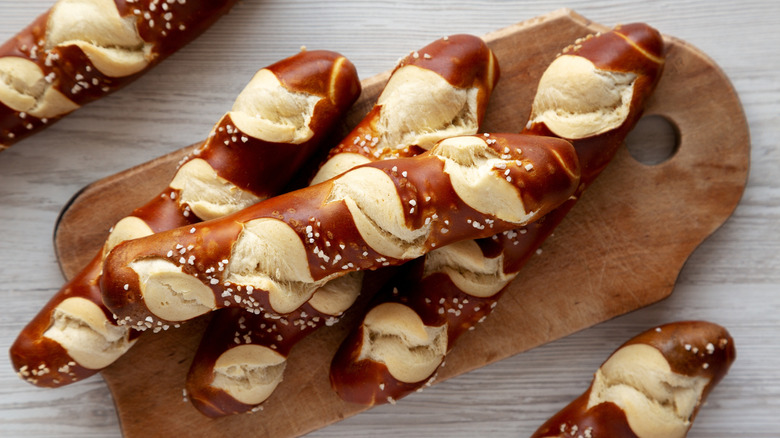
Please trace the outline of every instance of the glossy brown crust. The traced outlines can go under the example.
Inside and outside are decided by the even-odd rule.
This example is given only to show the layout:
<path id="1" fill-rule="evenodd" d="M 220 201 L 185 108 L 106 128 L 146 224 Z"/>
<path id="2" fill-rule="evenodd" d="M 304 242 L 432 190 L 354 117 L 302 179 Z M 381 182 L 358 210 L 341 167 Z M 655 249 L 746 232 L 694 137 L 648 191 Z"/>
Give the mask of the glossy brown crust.
<path id="1" fill-rule="evenodd" d="M 533 434 L 531 438 L 570 438 L 574 436 L 589 436 L 593 438 L 605 437 L 614 438 L 639 438 L 630 428 L 624 411 L 614 403 L 602 403 L 593 407 L 585 413 L 590 391 L 586 392 L 573 401 L 563 410 L 546 422 Z M 582 412 L 581 416 L 576 414 Z"/>
<path id="2" fill-rule="evenodd" d="M 482 121 L 490 96 L 500 77 L 500 67 L 495 55 L 480 37 L 464 34 L 456 34 L 437 40 L 417 51 L 411 53 L 402 59 L 392 71 L 391 75 L 406 66 L 414 66 L 435 72 L 453 86 L 461 89 L 474 88 L 478 89 L 477 102 L 477 120 Z M 380 135 L 375 125 L 378 120 L 382 105 L 377 104 L 343 140 L 342 142 L 331 150 L 328 159 L 340 153 L 356 153 L 364 156 L 372 161 L 390 158 L 415 156 L 425 151 L 421 147 L 413 145 L 406 150 L 377 150 L 362 140 Z"/>
<path id="3" fill-rule="evenodd" d="M 736 351 L 733 339 L 725 328 L 715 324 L 702 321 L 684 321 L 665 325 L 645 332 L 626 342 L 624 346 L 635 344 L 644 344 L 652 346 L 660 351 L 670 364 L 672 371 L 688 376 L 703 377 L 710 379 L 709 383 L 705 388 L 702 401 L 709 393 L 725 376 L 736 357 Z"/>
<path id="4" fill-rule="evenodd" d="M 340 54 L 328 51 L 306 51 L 294 55 L 268 67 L 286 87 L 295 92 L 306 92 L 324 97 L 317 105 L 313 114 L 311 128 L 315 133 L 311 139 L 299 145 L 266 142 L 244 133 L 233 125 L 229 115 L 225 115 L 214 127 L 213 133 L 183 164 L 194 158 L 204 159 L 225 179 L 261 198 L 267 198 L 279 191 L 293 176 L 298 169 L 323 143 L 332 128 L 340 122 L 341 118 L 360 94 L 360 86 L 355 67 Z M 112 313 L 104 307 L 99 285 L 103 259 L 102 249 L 85 268 L 65 285 L 21 332 L 11 348 L 12 361 L 16 370 L 37 368 L 42 365 L 51 372 L 27 380 L 39 386 L 61 386 L 94 374 L 100 370 L 85 368 L 77 364 L 59 344 L 43 336 L 51 325 L 54 309 L 68 297 L 84 297 L 101 307 L 109 320 L 113 321 Z M 178 190 L 168 187 L 146 204 L 135 209 L 130 215 L 143 220 L 155 233 L 193 224 L 200 221 L 186 205 L 182 207 L 177 200 L 179 196 Z M 137 337 L 140 332 L 131 331 L 131 338 Z"/>
<path id="5" fill-rule="evenodd" d="M 564 49 L 564 54 L 580 56 L 590 60 L 600 70 L 619 72 L 629 72 L 637 75 L 628 117 L 621 126 L 603 134 L 581 139 L 572 140 L 582 163 L 582 184 L 587 186 L 607 165 L 641 116 L 646 102 L 654 90 L 663 70 L 665 56 L 662 35 L 656 30 L 642 22 L 618 26 L 609 32 L 590 37 L 568 50 Z M 544 124 L 535 124 L 524 129 L 525 134 L 554 135 Z"/>
<path id="6" fill-rule="evenodd" d="M 736 357 L 736 352 L 733 340 L 727 330 L 719 325 L 703 321 L 684 321 L 664 325 L 642 333 L 623 344 L 619 349 L 628 345 L 643 344 L 651 346 L 659 350 L 666 359 L 674 372 L 691 377 L 705 377 L 710 379 L 690 419 L 691 424 L 712 390 L 725 376 Z M 590 429 L 589 436 L 593 438 L 605 437 L 628 438 L 639 438 L 630 428 L 623 410 L 613 403 L 605 402 L 587 409 L 591 387 L 584 393 L 548 420 L 530 438 L 565 437 L 577 436 L 571 433 L 573 427 L 577 427 L 578 433 L 584 433 L 586 429 Z"/>
<path id="7" fill-rule="evenodd" d="M 238 308 L 225 308 L 213 313 L 215 317 L 219 315 L 220 319 L 218 323 L 212 320 L 204 334 L 187 375 L 186 386 L 187 397 L 200 412 L 207 416 L 214 418 L 221 416 L 247 412 L 253 407 L 238 401 L 221 389 L 211 386 L 215 376 L 213 371 L 217 360 L 221 354 L 236 346 L 242 345 L 247 335 L 252 340 L 251 334 L 262 336 L 266 333 L 264 329 L 260 329 L 260 325 L 253 326 L 251 331 L 247 330 L 243 318 L 250 314 L 244 309 Z"/>
<path id="8" fill-rule="evenodd" d="M 580 161 L 581 171 L 580 186 L 572 199 L 568 201 L 539 221 L 529 225 L 514 241 L 508 242 L 502 238 L 479 242 L 484 249 L 498 242 L 504 255 L 504 273 L 518 272 L 529 258 L 564 218 L 590 185 L 606 167 L 643 114 L 645 104 L 653 93 L 664 68 L 664 57 L 663 38 L 657 30 L 643 23 L 635 23 L 616 27 L 613 31 L 588 38 L 572 51 L 566 54 L 581 56 L 594 62 L 597 68 L 609 71 L 631 72 L 637 75 L 629 113 L 625 121 L 617 128 L 599 135 L 580 139 L 571 139 Z M 527 134 L 544 135 L 553 135 L 544 124 L 534 124 L 525 128 L 523 132 Z M 644 51 L 636 50 L 641 46 Z"/>
<path id="9" fill-rule="evenodd" d="M 393 278 L 375 297 L 374 303 L 394 302 L 403 304 L 414 310 L 426 326 L 440 327 L 447 323 L 448 344 L 453 344 L 452 337 L 456 337 L 468 330 L 473 325 L 471 319 L 479 320 L 489 314 L 495 301 L 492 297 L 484 298 L 474 297 L 462 291 L 451 282 L 445 273 L 435 273 L 423 278 L 423 270 L 425 261 L 422 257 L 405 264 Z M 364 325 L 360 324 L 356 329 L 350 332 L 335 354 L 331 364 L 329 377 L 332 387 L 343 400 L 370 406 L 380 404 L 391 403 L 423 388 L 435 380 L 437 372 L 417 382 L 403 382 L 395 379 L 384 364 L 365 358 L 359 358 L 364 338 Z M 405 290 L 425 291 L 425 293 L 410 294 L 400 292 Z M 461 316 L 465 312 L 471 318 L 465 322 Z M 431 292 L 433 287 L 436 291 L 435 295 Z"/>
<path id="10" fill-rule="evenodd" d="M 113 315 L 103 305 L 99 282 L 102 269 L 103 255 L 102 249 L 90 262 L 87 266 L 78 273 L 57 292 L 19 334 L 10 349 L 10 353 L 12 364 L 18 375 L 28 382 L 41 387 L 60 387 L 90 377 L 101 370 L 86 368 L 77 363 L 58 342 L 44 336 L 45 332 L 51 327 L 55 310 L 62 302 L 71 297 L 85 298 L 97 305 L 104 313 L 108 321 L 114 321 Z M 185 216 L 177 203 L 166 196 L 166 192 L 155 198 L 145 205 L 134 211 L 133 216 L 141 218 L 155 231 L 174 228 L 192 223 L 198 218 L 193 215 Z M 130 331 L 129 339 L 136 339 L 140 332 Z"/>
<path id="11" fill-rule="evenodd" d="M 157 0 L 138 0 L 131 3 L 121 0 L 116 0 L 117 9 L 122 17 L 135 16 L 139 34 L 145 42 L 152 44 L 149 65 L 140 72 L 124 77 L 112 77 L 102 74 L 91 62 L 80 48 L 74 45 L 60 45 L 47 50 L 46 29 L 50 11 L 45 12 L 19 33 L 0 46 L 0 57 L 13 56 L 30 60 L 40 67 L 44 75 L 52 78 L 51 85 L 80 107 L 111 93 L 127 85 L 173 53 L 200 35 L 222 16 L 230 10 L 237 0 L 192 0 L 168 3 L 166 8 L 161 8 Z M 38 118 L 12 109 L 0 102 L 0 150 L 46 127 L 66 114 L 52 118 Z"/>
<path id="12" fill-rule="evenodd" d="M 435 378 L 435 374 L 424 381 L 411 383 L 403 382 L 394 378 L 384 364 L 372 360 L 360 359 L 360 349 L 359 342 L 364 336 L 365 327 L 360 324 L 349 336 L 333 359 L 330 370 L 339 369 L 338 373 L 331 372 L 329 376 L 332 387 L 343 400 L 370 406 L 394 402 L 398 398 L 404 397 L 410 393 L 421 389 Z M 361 377 L 371 375 L 372 379 L 362 379 Z"/>
<path id="13" fill-rule="evenodd" d="M 504 253 L 504 273 L 518 272 L 569 212 L 590 185 L 606 167 L 643 114 L 644 106 L 654 91 L 664 67 L 664 54 L 663 38 L 657 30 L 643 23 L 634 23 L 617 27 L 610 32 L 590 37 L 565 54 L 581 56 L 593 62 L 597 68 L 609 71 L 637 73 L 629 114 L 624 123 L 617 128 L 599 135 L 580 139 L 571 139 L 579 158 L 582 172 L 580 185 L 574 197 L 540 220 L 525 227 L 517 238 L 508 241 L 504 236 L 479 242 L 485 253 Z M 543 124 L 534 124 L 524 128 L 523 133 L 535 135 L 555 135 Z"/>
<path id="14" fill-rule="evenodd" d="M 645 103 L 652 93 L 663 69 L 663 41 L 660 33 L 646 24 L 638 23 L 615 27 L 613 31 L 586 38 L 562 51 L 568 55 L 582 56 L 592 61 L 600 69 L 637 74 L 629 115 L 622 125 L 615 129 L 599 135 L 571 141 L 578 155 L 582 172 L 579 186 L 574 195 L 544 217 L 521 228 L 477 240 L 483 254 L 489 258 L 503 256 L 503 272 L 511 276 L 520 270 L 573 207 L 584 192 L 611 160 L 641 116 Z M 406 273 L 395 278 L 376 299 L 376 303 L 387 301 L 403 303 L 417 312 L 427 326 L 448 325 L 448 352 L 461 335 L 486 318 L 495 306 L 503 291 L 486 298 L 475 297 L 458 289 L 447 274 L 439 272 L 423 277 L 423 260 L 417 268 L 408 263 Z M 331 385 L 347 401 L 366 404 L 396 400 L 423 386 L 427 379 L 418 382 L 416 386 L 395 384 L 383 364 L 354 364 L 349 362 L 361 348 L 362 338 L 358 333 L 351 333 L 341 346 L 331 367 Z M 544 124 L 532 124 L 523 129 L 524 135 L 555 136 Z"/>
<path id="15" fill-rule="evenodd" d="M 231 248 L 245 223 L 255 219 L 272 218 L 288 224 L 298 235 L 305 248 L 312 277 L 317 280 L 333 274 L 400 264 L 406 261 L 385 256 L 375 251 L 363 240 L 344 201 L 327 202 L 334 182 L 326 182 L 269 199 L 229 216 L 123 243 L 117 246 L 106 258 L 101 285 L 104 303 L 116 314 L 141 327 L 148 318 L 157 321 L 145 305 L 140 291 L 138 275 L 128 266 L 134 261 L 149 258 L 166 259 L 211 288 L 217 301 L 217 308 L 235 306 L 271 311 L 267 291 L 254 289 L 251 294 L 236 285 L 223 280 L 219 270 L 230 257 Z M 371 167 L 381 170 L 390 177 L 402 202 L 417 199 L 417 207 L 413 212 L 404 211 L 406 222 L 416 228 L 421 227 L 427 218 L 431 218 L 431 232 L 422 245 L 426 251 L 461 240 L 484 237 L 517 226 L 471 208 L 457 196 L 447 175 L 443 170 L 444 162 L 438 157 L 427 153 L 419 156 L 369 163 L 359 167 Z M 576 174 L 576 157 L 570 143 L 559 139 L 515 134 L 502 134 L 489 137 L 496 140 L 490 147 L 516 157 L 542 155 L 536 167 L 540 169 L 559 169 L 552 174 L 546 171 L 528 172 L 515 165 L 509 166 L 515 187 L 526 184 L 520 192 L 528 192 L 527 198 L 540 203 L 540 215 L 548 211 L 570 196 L 578 180 L 562 168 L 557 156 Z M 194 256 L 193 264 L 182 263 L 178 255 L 168 255 L 177 245 L 194 246 L 187 256 Z M 315 250 L 321 251 L 338 263 L 324 263 Z M 473 221 L 493 224 L 480 230 L 472 225 Z M 232 299 L 222 298 L 231 295 Z"/>
<path id="16" fill-rule="evenodd" d="M 295 344 L 318 328 L 337 322 L 341 315 L 325 315 L 306 304 L 291 314 L 287 314 L 282 318 L 268 318 L 265 313 L 251 313 L 235 308 L 221 309 L 214 314 L 193 360 L 187 379 L 186 385 L 189 398 L 198 410 L 211 418 L 250 411 L 256 407 L 238 401 L 221 389 L 213 387 L 215 361 L 232 347 L 242 344 L 250 344 L 270 347 L 286 357 Z M 498 61 L 481 38 L 469 35 L 453 35 L 436 41 L 402 59 L 390 75 L 403 66 L 412 65 L 436 72 L 456 88 L 478 88 L 477 105 L 477 120 L 481 122 L 490 96 L 499 78 Z M 375 127 L 382 107 L 376 104 L 361 121 L 328 155 L 329 159 L 341 153 L 358 153 L 373 161 L 388 159 L 389 155 L 414 156 L 424 152 L 423 148 L 412 146 L 398 153 L 379 149 L 371 142 L 364 139 L 382 135 Z"/>
<path id="17" fill-rule="evenodd" d="M 50 326 L 55 308 L 65 299 L 75 296 L 85 298 L 102 306 L 100 291 L 96 281 L 99 277 L 102 263 L 102 254 L 98 254 L 87 267 L 83 270 L 68 283 L 43 307 L 32 321 L 24 328 L 10 348 L 10 356 L 11 362 L 19 377 L 34 385 L 42 387 L 59 387 L 78 381 L 93 375 L 98 371 L 80 366 L 72 359 L 64 348 L 57 342 L 42 335 Z"/>
<path id="18" fill-rule="evenodd" d="M 224 117 L 204 146 L 195 152 L 195 157 L 206 160 L 216 171 L 218 175 L 239 187 L 263 198 L 275 195 L 292 179 L 295 174 L 323 143 L 341 117 L 359 96 L 361 88 L 356 70 L 353 64 L 337 53 L 329 51 L 305 51 L 267 67 L 287 89 L 296 92 L 323 97 L 315 106 L 309 127 L 315 133 L 310 140 L 298 145 L 263 141 L 241 131 L 232 121 L 229 114 Z"/>

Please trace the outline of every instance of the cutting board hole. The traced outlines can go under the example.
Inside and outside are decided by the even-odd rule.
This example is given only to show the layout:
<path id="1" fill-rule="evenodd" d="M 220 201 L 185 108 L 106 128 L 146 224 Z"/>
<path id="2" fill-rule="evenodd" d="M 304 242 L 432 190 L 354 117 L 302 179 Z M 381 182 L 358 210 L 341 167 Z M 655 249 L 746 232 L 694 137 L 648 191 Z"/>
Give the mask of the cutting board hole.
<path id="1" fill-rule="evenodd" d="M 680 139 L 679 131 L 676 126 L 668 119 L 659 115 L 649 115 L 640 119 L 634 129 L 629 134 L 626 139 L 626 146 L 631 156 L 640 163 L 651 166 L 660 164 L 670 159 L 678 151 Z"/>

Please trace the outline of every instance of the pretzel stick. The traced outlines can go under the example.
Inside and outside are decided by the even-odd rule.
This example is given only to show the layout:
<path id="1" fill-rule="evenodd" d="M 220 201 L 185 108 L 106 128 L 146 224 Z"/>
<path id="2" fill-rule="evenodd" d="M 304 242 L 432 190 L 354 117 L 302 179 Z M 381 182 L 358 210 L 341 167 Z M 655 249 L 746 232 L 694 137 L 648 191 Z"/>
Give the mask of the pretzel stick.
<path id="1" fill-rule="evenodd" d="M 103 248 L 84 269 L 66 284 L 22 331 L 11 348 L 12 362 L 19 375 L 37 386 L 61 386 L 87 377 L 114 362 L 132 346 L 139 333 L 117 324 L 112 315 L 103 305 L 98 283 L 105 254 L 121 242 L 227 214 L 241 209 L 280 191 L 306 159 L 312 155 L 359 94 L 360 85 L 353 65 L 338 53 L 324 51 L 302 52 L 259 71 L 238 97 L 231 111 L 222 117 L 202 144 L 183 160 L 167 188 L 149 202 L 118 222 L 112 229 Z M 176 256 L 186 261 L 188 247 L 174 248 Z M 151 327 L 156 331 L 167 329 L 168 325 Z"/>
<path id="2" fill-rule="evenodd" d="M 115 247 L 106 258 L 101 283 L 104 302 L 124 323 L 139 327 L 184 321 L 223 307 L 243 307 L 255 313 L 271 312 L 283 315 L 297 310 L 322 284 L 351 272 L 401 264 L 443 245 L 470 238 L 480 238 L 517 227 L 539 218 L 570 197 L 579 183 L 579 166 L 570 142 L 554 138 L 513 134 L 450 137 L 437 143 L 430 151 L 415 157 L 394 159 L 361 165 L 323 183 L 271 198 L 229 216 L 125 242 Z M 177 244 L 192 249 L 185 260 L 173 254 Z M 501 166 L 511 172 L 507 176 Z"/>
<path id="3" fill-rule="evenodd" d="M 313 179 L 313 183 L 327 180 L 360 163 L 416 155 L 431 147 L 436 141 L 452 135 L 475 134 L 499 75 L 498 65 L 493 54 L 479 37 L 465 35 L 453 35 L 436 41 L 402 59 L 393 71 L 375 106 L 366 116 L 331 152 L 328 159 Z M 296 343 L 323 325 L 333 325 L 354 302 L 361 290 L 363 271 L 357 271 L 330 281 L 316 291 L 309 301 L 291 313 L 280 315 L 267 313 L 257 314 L 246 312 L 242 309 L 223 309 L 214 315 L 192 363 L 187 380 L 187 396 L 202 413 L 214 417 L 258 409 L 282 380 L 288 354 Z"/>
<path id="4" fill-rule="evenodd" d="M 684 321 L 663 325 L 639 334 L 618 348 L 599 368 L 590 387 L 580 396 L 548 420 L 533 434 L 531 438 L 569 438 L 575 436 L 629 438 L 684 438 L 708 395 L 727 373 L 736 356 L 734 341 L 724 327 L 704 321 Z"/>
<path id="5" fill-rule="evenodd" d="M 641 115 L 644 103 L 653 91 L 663 66 L 662 39 L 658 32 L 643 23 L 618 27 L 610 32 L 579 40 L 552 63 L 541 78 L 525 133 L 540 136 L 552 136 L 572 141 L 577 152 L 582 171 L 579 187 L 570 199 L 538 221 L 517 229 L 508 230 L 485 239 L 465 241 L 431 252 L 424 258 L 407 265 L 381 293 L 359 328 L 348 336 L 334 358 L 331 368 L 331 385 L 344 400 L 370 405 L 392 402 L 430 383 L 459 336 L 483 321 L 496 305 L 504 289 L 575 204 L 586 189 L 606 166 Z"/>
<path id="6" fill-rule="evenodd" d="M 46 12 L 0 47 L 0 151 L 49 125 L 82 106 L 111 93 L 128 84 L 201 34 L 235 4 L 236 0 L 194 0 L 173 2 L 157 0 L 122 1 L 104 0 L 59 0 Z"/>

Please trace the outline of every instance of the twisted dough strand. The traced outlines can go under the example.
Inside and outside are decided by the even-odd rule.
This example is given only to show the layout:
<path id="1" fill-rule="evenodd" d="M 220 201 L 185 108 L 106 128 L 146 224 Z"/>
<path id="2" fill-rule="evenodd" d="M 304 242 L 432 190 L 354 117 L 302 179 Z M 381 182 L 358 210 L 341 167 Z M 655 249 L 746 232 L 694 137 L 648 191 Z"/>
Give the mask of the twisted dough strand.
<path id="1" fill-rule="evenodd" d="M 484 237 L 520 226 L 548 212 L 572 195 L 579 181 L 578 163 L 571 144 L 560 139 L 512 134 L 490 135 L 447 138 L 423 155 L 360 165 L 332 180 L 266 200 L 227 217 L 122 243 L 107 255 L 101 285 L 105 304 L 124 321 L 142 328 L 145 320 L 153 324 L 187 320 L 217 308 L 239 306 L 255 312 L 289 313 L 304 304 L 321 284 L 350 272 L 396 265 L 436 248 L 465 239 Z M 168 254 L 178 245 L 193 246 L 190 263 Z M 476 194 L 489 193 L 511 201 L 518 207 L 508 210 Z"/>
<path id="2" fill-rule="evenodd" d="M 103 248 L 84 269 L 65 285 L 21 332 L 11 349 L 12 362 L 20 375 L 37 386 L 61 386 L 90 376 L 119 358 L 132 346 L 138 333 L 116 323 L 112 314 L 103 304 L 98 283 L 105 254 L 123 241 L 198 222 L 202 219 L 226 214 L 268 197 L 280 190 L 290 180 L 297 169 L 315 150 L 359 94 L 360 87 L 354 66 L 339 54 L 325 51 L 312 51 L 297 54 L 259 71 L 240 94 L 233 107 L 214 127 L 206 140 L 183 160 L 168 186 L 157 196 L 118 222 L 112 229 Z M 187 260 L 187 247 L 173 248 L 177 257 Z M 155 331 L 169 329 L 169 324 L 151 327 Z"/>
<path id="3" fill-rule="evenodd" d="M 361 163 L 419 154 L 439 140 L 452 135 L 476 134 L 491 93 L 499 78 L 499 68 L 494 54 L 480 38 L 468 35 L 452 35 L 435 41 L 403 58 L 393 71 L 376 104 L 358 124 L 330 153 L 326 162 L 321 166 L 312 183 L 325 181 Z M 212 318 L 193 361 L 187 379 L 187 396 L 202 413 L 214 417 L 259 409 L 281 381 L 289 352 L 301 340 L 320 327 L 335 324 L 341 316 L 354 302 L 362 289 L 364 271 L 356 271 L 327 282 L 316 290 L 307 302 L 292 312 L 281 315 L 266 312 L 257 314 L 234 308 L 220 310 Z"/>
<path id="4" fill-rule="evenodd" d="M 580 185 L 571 198 L 536 222 L 483 239 L 460 242 L 428 253 L 425 257 L 406 266 L 375 302 L 361 326 L 344 341 L 331 366 L 331 384 L 343 399 L 364 404 L 379 404 L 396 400 L 422 387 L 435 377 L 435 372 L 459 337 L 487 317 L 495 306 L 504 289 L 575 204 L 584 191 L 606 166 L 642 113 L 644 102 L 649 98 L 660 75 L 663 64 L 663 42 L 658 32 L 644 24 L 632 24 L 616 28 L 611 32 L 578 40 L 551 64 L 542 76 L 532 108 L 530 121 L 523 132 L 529 134 L 565 138 L 574 144 L 582 170 Z M 411 351 L 426 353 L 417 355 L 416 374 L 408 371 L 409 359 L 400 362 L 396 357 Z M 443 348 L 438 336 L 414 338 L 410 333 L 415 332 L 443 332 L 446 339 Z M 383 306 L 405 307 L 405 313 L 383 311 Z"/>
<path id="5" fill-rule="evenodd" d="M 0 151 L 51 124 L 79 107 L 113 92 L 126 85 L 198 36 L 233 6 L 236 0 L 190 0 L 186 2 L 169 2 L 158 0 L 118 1 L 107 0 L 59 0 L 54 6 L 0 47 Z"/>
<path id="6" fill-rule="evenodd" d="M 734 341 L 726 329 L 716 324 L 704 321 L 682 321 L 667 324 L 648 330 L 632 338 L 615 350 L 596 372 L 592 384 L 584 393 L 554 415 L 533 434 L 532 438 L 559 438 L 583 435 L 595 437 L 604 436 L 620 438 L 684 438 L 712 389 L 724 378 L 736 357 Z"/>

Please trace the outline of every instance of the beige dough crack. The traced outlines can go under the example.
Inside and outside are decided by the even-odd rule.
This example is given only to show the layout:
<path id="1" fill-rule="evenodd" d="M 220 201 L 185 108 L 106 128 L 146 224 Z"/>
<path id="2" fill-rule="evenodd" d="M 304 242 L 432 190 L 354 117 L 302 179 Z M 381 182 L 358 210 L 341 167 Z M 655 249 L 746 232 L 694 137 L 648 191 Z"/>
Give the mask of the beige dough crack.
<path id="1" fill-rule="evenodd" d="M 232 348 L 221 355 L 217 360 L 214 367 L 214 380 L 212 385 L 223 390 L 240 402 L 251 405 L 258 404 L 268 398 L 282 380 L 287 360 L 280 354 L 267 347 L 257 345 L 247 344 Z"/>
<path id="2" fill-rule="evenodd" d="M 101 369 L 112 363 L 126 352 L 135 342 L 129 340 L 129 332 L 127 328 L 114 325 L 97 305 L 87 299 L 78 297 L 72 297 L 66 299 L 57 306 L 53 313 L 52 324 L 43 336 L 53 340 L 62 346 L 67 352 L 70 357 L 83 367 L 91 369 Z"/>
<path id="3" fill-rule="evenodd" d="M 459 242 L 434 250 L 427 254 L 424 269 L 424 276 L 440 272 L 444 272 L 460 290 L 475 297 L 486 298 L 496 294 L 515 278 L 515 274 L 508 275 L 504 273 L 503 266 L 504 259 L 503 254 L 494 258 L 488 258 L 484 256 L 478 244 L 472 240 Z"/>
<path id="4" fill-rule="evenodd" d="M 146 69 L 152 60 L 152 46 L 140 37 L 134 16 L 121 17 L 114 0 L 60 0 L 51 9 L 48 16 L 43 52 L 36 56 L 44 57 L 45 65 L 53 64 L 57 55 L 51 51 L 57 47 L 78 46 L 98 71 L 109 77 L 125 77 Z M 34 62 L 24 58 L 8 56 L 0 59 L 0 102 L 17 111 L 42 119 L 58 117 L 78 109 L 79 105 L 68 98 L 53 86 L 57 80 L 56 75 L 45 76 L 43 70 Z"/>
<path id="5" fill-rule="evenodd" d="M 702 377 L 692 377 L 674 373 L 661 352 L 652 346 L 641 344 L 634 344 L 619 349 L 597 371 L 590 393 L 587 409 L 604 402 L 613 402 L 623 409 L 630 427 L 641 438 L 684 438 L 691 424 L 691 417 L 700 401 L 704 387 L 709 383 L 709 379 Z"/>
<path id="6" fill-rule="evenodd" d="M 121 17 L 113 0 L 60 0 L 51 9 L 48 19 L 45 50 L 50 50 L 58 46 L 76 45 L 81 49 L 100 72 L 109 77 L 122 77 L 137 73 L 146 68 L 151 61 L 151 53 L 152 45 L 144 41 L 139 34 L 134 16 Z"/>
<path id="7" fill-rule="evenodd" d="M 429 377 L 438 367 L 443 359 L 447 344 L 447 326 L 433 327 L 425 326 L 416 312 L 404 305 L 396 303 L 384 303 L 372 309 L 366 316 L 363 325 L 363 340 L 358 360 L 368 359 L 385 364 L 392 376 L 399 381 L 410 383 L 417 382 Z"/>
<path id="8" fill-rule="evenodd" d="M 537 93 L 534 100 L 529 124 L 544 123 L 553 133 L 562 138 L 576 140 L 608 132 L 622 125 L 628 116 L 637 75 L 633 73 L 624 73 L 599 70 L 589 59 L 572 55 L 563 55 L 555 59 L 547 69 L 540 80 Z"/>

